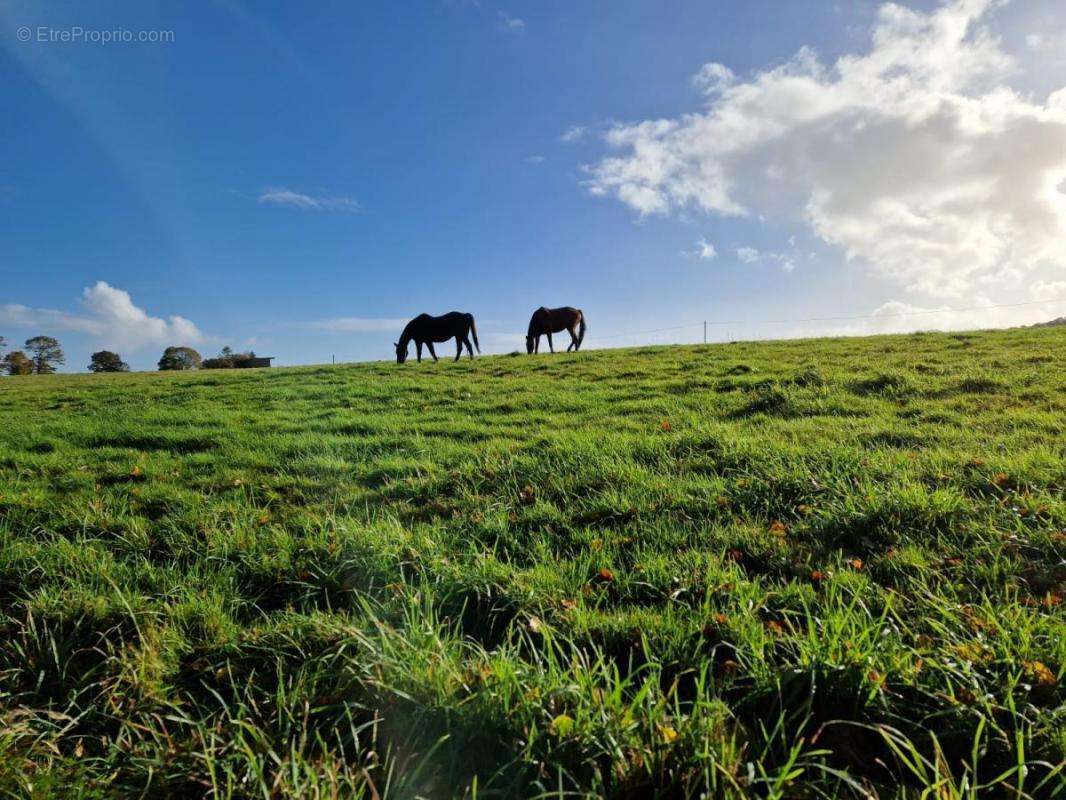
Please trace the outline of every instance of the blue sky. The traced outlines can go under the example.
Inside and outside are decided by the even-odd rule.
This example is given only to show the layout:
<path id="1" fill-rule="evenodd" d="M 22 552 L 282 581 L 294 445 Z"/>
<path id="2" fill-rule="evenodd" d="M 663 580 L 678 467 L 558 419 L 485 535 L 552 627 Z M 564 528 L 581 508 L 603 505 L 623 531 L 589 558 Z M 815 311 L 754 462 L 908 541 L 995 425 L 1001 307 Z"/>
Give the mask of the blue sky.
<path id="1" fill-rule="evenodd" d="M 873 2 L 598 2 L 252 3 L 227 0 L 209 3 L 0 3 L 0 125 L 5 159 L 0 171 L 0 334 L 13 344 L 40 332 L 58 336 L 69 354 L 67 369 L 82 370 L 93 349 L 116 347 L 136 368 L 150 368 L 166 344 L 193 344 L 207 355 L 226 344 L 276 356 L 282 364 L 389 358 L 397 320 L 455 309 L 474 312 L 487 352 L 518 348 L 530 312 L 540 305 L 576 305 L 588 314 L 588 346 L 698 340 L 703 330 L 645 331 L 708 320 L 712 339 L 1024 323 L 1066 314 L 1066 289 L 1066 92 L 1066 23 L 1054 2 L 912 2 L 894 10 Z M 89 42 L 96 32 L 164 31 L 170 41 Z M 879 319 L 801 323 L 801 319 L 871 314 Z M 949 314 L 942 309 L 1007 304 L 1012 308 Z"/>

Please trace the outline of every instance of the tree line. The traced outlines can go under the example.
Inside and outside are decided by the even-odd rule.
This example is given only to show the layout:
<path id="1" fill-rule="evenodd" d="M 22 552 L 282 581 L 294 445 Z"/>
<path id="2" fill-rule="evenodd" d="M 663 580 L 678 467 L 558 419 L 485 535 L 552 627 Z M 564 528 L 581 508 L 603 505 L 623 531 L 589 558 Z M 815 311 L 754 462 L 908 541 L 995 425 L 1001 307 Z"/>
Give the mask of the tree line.
<path id="1" fill-rule="evenodd" d="M 250 366 L 257 357 L 254 351 L 244 352 L 236 352 L 227 346 L 222 348 L 218 356 L 205 359 L 194 349 L 189 347 L 168 347 L 158 363 L 159 370 L 220 369 L 244 368 Z"/>
<path id="2" fill-rule="evenodd" d="M 59 365 L 65 364 L 65 357 L 59 343 L 55 338 L 47 336 L 34 336 L 25 341 L 23 350 L 16 350 L 6 353 L 0 363 L 3 371 L 10 375 L 49 374 L 54 373 Z M 3 336 L 0 336 L 0 352 L 7 348 L 7 343 Z"/>
<path id="3" fill-rule="evenodd" d="M 35 336 L 26 340 L 22 349 L 7 352 L 0 361 L 0 372 L 11 376 L 51 374 L 56 372 L 58 367 L 66 363 L 66 357 L 58 340 L 49 336 Z M 229 347 L 223 347 L 218 356 L 205 359 L 193 348 L 182 346 L 167 347 L 157 364 L 159 371 L 169 371 L 199 369 L 227 369 L 247 367 L 256 356 L 254 352 L 236 352 Z M 130 368 L 117 353 L 105 349 L 91 354 L 88 370 L 95 373 L 128 372 Z M 0 354 L 8 348 L 5 338 L 0 335 Z"/>

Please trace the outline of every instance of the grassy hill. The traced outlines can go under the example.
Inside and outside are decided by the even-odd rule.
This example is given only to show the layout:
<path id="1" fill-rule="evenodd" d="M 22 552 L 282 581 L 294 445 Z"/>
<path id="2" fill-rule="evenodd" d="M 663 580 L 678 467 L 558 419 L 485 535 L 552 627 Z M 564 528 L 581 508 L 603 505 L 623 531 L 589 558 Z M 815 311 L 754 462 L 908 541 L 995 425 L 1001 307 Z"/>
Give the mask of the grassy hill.
<path id="1" fill-rule="evenodd" d="M 0 793 L 22 797 L 365 797 L 534 795 L 842 797 L 991 794 L 1049 797 L 1066 792 L 1066 611 L 1066 391 L 1066 328 L 779 342 L 485 358 L 472 363 L 375 364 L 252 371 L 2 379 L 0 391 Z"/>

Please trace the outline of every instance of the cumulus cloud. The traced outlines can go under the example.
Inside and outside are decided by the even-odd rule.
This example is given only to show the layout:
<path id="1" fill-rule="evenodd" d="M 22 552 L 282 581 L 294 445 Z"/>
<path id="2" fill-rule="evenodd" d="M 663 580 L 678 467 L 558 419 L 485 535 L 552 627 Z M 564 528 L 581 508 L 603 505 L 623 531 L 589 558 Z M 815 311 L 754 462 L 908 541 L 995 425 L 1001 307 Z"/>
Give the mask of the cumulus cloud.
<path id="1" fill-rule="evenodd" d="M 128 292 L 111 286 L 102 280 L 83 291 L 82 304 L 90 316 L 102 325 L 102 332 L 96 335 L 127 347 L 134 348 L 148 344 L 178 343 L 193 344 L 200 342 L 203 336 L 194 324 L 184 317 L 173 315 L 165 319 L 150 316 L 142 309 L 134 305 Z"/>
<path id="2" fill-rule="evenodd" d="M 996 0 L 953 0 L 925 14 L 892 3 L 880 7 L 868 51 L 825 64 L 806 47 L 785 63 L 739 79 L 721 64 L 704 65 L 694 80 L 706 94 L 706 108 L 696 113 L 619 125 L 605 135 L 615 153 L 590 166 L 587 187 L 595 194 L 615 197 L 645 216 L 695 208 L 725 216 L 763 215 L 803 220 L 820 240 L 837 247 L 852 261 L 911 291 L 944 297 L 971 296 L 977 286 L 1066 269 L 1066 87 L 1041 102 L 1008 88 L 1016 63 L 985 25 Z"/>
<path id="3" fill-rule="evenodd" d="M 401 331 L 409 320 L 403 319 L 349 317 L 337 317 L 303 323 L 303 326 L 316 330 L 338 333 L 360 333 Z"/>
<path id="4" fill-rule="evenodd" d="M 271 187 L 264 190 L 258 197 L 260 203 L 311 210 L 325 210 L 358 211 L 360 207 L 357 201 L 351 198 L 340 196 L 336 197 L 318 196 L 297 192 L 281 187 Z"/>
<path id="5" fill-rule="evenodd" d="M 748 264 L 756 262 L 761 255 L 757 249 L 749 247 L 741 247 L 736 250 L 737 258 L 741 261 Z"/>
<path id="6" fill-rule="evenodd" d="M 98 340 L 101 345 L 135 351 L 147 346 L 188 345 L 201 343 L 206 339 L 193 322 L 181 316 L 153 317 L 133 303 L 130 293 L 99 280 L 94 286 L 84 288 L 80 302 L 82 309 L 81 313 L 11 304 L 0 306 L 0 324 L 21 328 L 33 329 L 42 333 L 69 331 L 85 334 Z"/>

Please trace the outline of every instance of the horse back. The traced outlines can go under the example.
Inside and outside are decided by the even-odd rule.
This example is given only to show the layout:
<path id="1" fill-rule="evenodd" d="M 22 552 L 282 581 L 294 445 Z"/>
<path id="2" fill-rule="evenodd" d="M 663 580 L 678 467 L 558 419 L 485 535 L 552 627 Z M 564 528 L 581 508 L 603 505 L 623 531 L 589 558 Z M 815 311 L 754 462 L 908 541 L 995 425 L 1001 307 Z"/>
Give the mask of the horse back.
<path id="1" fill-rule="evenodd" d="M 440 342 L 456 336 L 464 336 L 471 326 L 473 317 L 468 313 L 453 311 L 439 316 L 434 316 L 423 313 L 414 318 L 407 326 L 407 331 L 412 338 L 422 341 L 429 341 Z"/>
<path id="2" fill-rule="evenodd" d="M 578 323 L 582 316 L 582 312 L 578 309 L 568 306 L 551 309 L 551 316 L 554 326 L 559 326 L 559 331 L 564 330 Z"/>

